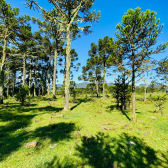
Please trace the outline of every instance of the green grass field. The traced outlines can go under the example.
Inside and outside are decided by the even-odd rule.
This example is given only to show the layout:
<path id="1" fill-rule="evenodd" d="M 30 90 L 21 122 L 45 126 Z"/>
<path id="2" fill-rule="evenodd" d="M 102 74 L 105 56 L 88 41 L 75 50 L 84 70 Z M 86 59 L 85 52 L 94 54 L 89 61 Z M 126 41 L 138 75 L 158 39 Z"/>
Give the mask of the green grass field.
<path id="1" fill-rule="evenodd" d="M 0 168 L 61 168 L 65 167 L 94 168 L 139 168 L 168 167 L 168 103 L 166 104 L 162 115 L 153 111 L 155 111 L 155 106 L 149 102 L 145 103 L 139 100 L 136 101 L 137 124 L 130 121 L 131 117 L 131 109 L 122 112 L 116 108 L 114 99 L 110 97 L 105 99 L 101 98 L 90 98 L 87 100 L 83 97 L 78 97 L 76 103 L 70 103 L 71 109 L 69 112 L 62 111 L 64 106 L 63 98 L 59 98 L 54 101 L 49 97 L 32 98 L 29 105 L 22 106 L 13 99 L 6 99 L 4 105 L 0 106 Z M 33 141 L 37 141 L 37 146 L 34 148 L 25 148 L 26 144 Z M 137 95 L 136 98 L 138 99 L 143 97 L 143 95 Z"/>

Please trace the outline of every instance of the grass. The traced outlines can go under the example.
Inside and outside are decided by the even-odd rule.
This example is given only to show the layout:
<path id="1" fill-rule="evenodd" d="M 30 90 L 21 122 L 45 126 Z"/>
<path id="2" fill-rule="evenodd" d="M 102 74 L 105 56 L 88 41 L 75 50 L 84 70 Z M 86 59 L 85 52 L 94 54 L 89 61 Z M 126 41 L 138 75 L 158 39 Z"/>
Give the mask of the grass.
<path id="1" fill-rule="evenodd" d="M 164 115 L 160 115 L 155 112 L 155 107 L 151 102 L 145 103 L 139 100 L 144 95 L 137 95 L 136 107 L 137 123 L 133 123 L 130 121 L 131 117 L 131 108 L 122 112 L 115 107 L 115 100 L 110 97 L 108 98 L 91 98 L 87 100 L 82 96 L 77 99 L 76 103 L 70 103 L 71 110 L 68 112 L 63 111 L 64 103 L 63 98 L 59 98 L 54 101 L 49 97 L 45 97 L 35 98 L 31 100 L 29 105 L 22 106 L 12 98 L 5 100 L 5 104 L 0 107 L 0 167 L 5 168 L 9 167 L 12 168 L 16 167 L 17 168 L 47 168 L 64 167 L 109 168 L 116 168 L 120 167 L 131 168 L 168 167 L 168 103 L 165 104 Z M 25 148 L 26 144 L 33 141 L 39 142 L 35 148 Z M 146 97 L 149 98 L 149 93 Z"/>

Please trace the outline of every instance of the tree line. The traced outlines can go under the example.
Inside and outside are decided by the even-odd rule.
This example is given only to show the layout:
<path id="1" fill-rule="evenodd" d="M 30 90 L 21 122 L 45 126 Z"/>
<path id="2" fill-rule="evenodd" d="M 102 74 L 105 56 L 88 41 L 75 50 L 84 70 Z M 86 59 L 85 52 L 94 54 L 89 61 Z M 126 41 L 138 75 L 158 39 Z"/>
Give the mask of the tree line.
<path id="1" fill-rule="evenodd" d="M 81 37 L 82 34 L 87 35 L 92 32 L 91 28 L 95 22 L 98 22 L 100 18 L 100 11 L 91 10 L 95 0 L 48 0 L 53 5 L 53 9 L 49 10 L 42 8 L 38 2 L 34 0 L 26 0 L 25 7 L 40 11 L 43 18 L 43 20 L 27 15 L 23 15 L 19 16 L 19 8 L 13 8 L 4 0 L 0 0 L 0 60 L 0 104 L 3 104 L 3 100 L 4 88 L 9 96 L 9 90 L 13 95 L 26 85 L 29 87 L 29 95 L 45 94 L 46 93 L 50 94 L 50 88 L 52 88 L 52 96 L 56 99 L 56 85 L 58 69 L 58 65 L 62 67 L 61 72 L 64 77 L 62 89 L 64 93 L 65 101 L 64 109 L 69 111 L 69 98 L 71 85 L 70 81 L 73 76 L 73 70 L 77 71 L 80 65 L 77 52 L 71 48 L 71 41 Z M 117 24 L 116 29 L 116 38 L 106 36 L 98 40 L 98 44 L 91 42 L 91 48 L 88 52 L 89 57 L 85 66 L 82 67 L 82 75 L 77 79 L 91 82 L 88 87 L 96 89 L 97 98 L 99 95 L 99 90 L 100 82 L 102 85 L 103 97 L 105 97 L 106 76 L 121 72 L 124 74 L 123 78 L 119 76 L 118 80 L 122 86 L 120 91 L 123 91 L 123 85 L 126 90 L 120 95 L 124 109 L 126 105 L 123 96 L 127 98 L 128 83 L 131 83 L 132 101 L 132 119 L 136 122 L 135 103 L 135 86 L 136 80 L 140 77 L 145 83 L 145 91 L 148 85 L 147 82 L 150 74 L 150 70 L 155 69 L 160 76 L 167 82 L 168 62 L 167 57 L 160 61 L 152 60 L 152 55 L 165 51 L 168 43 L 160 44 L 155 47 L 157 40 L 162 31 L 163 25 L 160 25 L 160 19 L 156 19 L 156 12 L 148 10 L 144 12 L 138 7 L 134 9 L 130 9 L 123 15 L 121 23 Z M 39 31 L 32 33 L 31 22 L 38 25 Z M 80 26 L 82 22 L 83 27 Z"/>

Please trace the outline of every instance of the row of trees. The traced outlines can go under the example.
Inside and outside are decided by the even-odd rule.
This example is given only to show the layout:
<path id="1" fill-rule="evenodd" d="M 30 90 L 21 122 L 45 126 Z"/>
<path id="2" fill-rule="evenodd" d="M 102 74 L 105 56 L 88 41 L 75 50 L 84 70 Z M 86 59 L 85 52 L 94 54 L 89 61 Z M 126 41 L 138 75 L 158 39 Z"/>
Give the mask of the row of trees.
<path id="1" fill-rule="evenodd" d="M 36 89 L 37 85 L 41 85 L 43 94 L 48 86 L 48 92 L 49 94 L 51 80 L 52 84 L 53 92 L 52 90 L 53 97 L 56 97 L 56 84 L 57 64 L 64 66 L 60 73 L 64 73 L 65 95 L 65 110 L 69 110 L 69 96 L 70 80 L 73 69 L 77 70 L 80 64 L 75 65 L 74 62 L 77 58 L 78 54 L 71 47 L 71 41 L 76 39 L 81 36 L 81 33 L 87 34 L 91 33 L 90 28 L 100 17 L 100 12 L 90 11 L 94 1 L 84 0 L 77 1 L 71 0 L 66 1 L 54 0 L 48 1 L 54 5 L 52 10 L 48 11 L 44 9 L 34 0 L 27 0 L 26 3 L 27 7 L 41 10 L 44 21 L 41 21 L 37 18 L 31 18 L 27 15 L 22 16 L 18 16 L 19 12 L 19 8 L 13 8 L 3 0 L 0 0 L 0 20 L 1 24 L 0 29 L 1 57 L 0 74 L 0 103 L 3 104 L 3 99 L 4 81 L 7 81 L 7 91 L 10 82 L 13 81 L 13 95 L 16 82 L 16 76 L 18 77 L 21 71 L 22 86 L 28 84 L 30 89 L 33 82 L 34 92 L 34 96 L 36 96 Z M 39 32 L 32 33 L 31 31 L 30 20 L 37 24 L 40 28 Z M 79 22 L 90 23 L 90 25 L 79 27 Z"/>
<path id="2" fill-rule="evenodd" d="M 56 89 L 57 67 L 58 64 L 62 66 L 61 72 L 64 76 L 63 87 L 65 99 L 65 104 L 64 109 L 69 111 L 70 81 L 73 69 L 77 70 L 80 63 L 75 64 L 74 61 L 78 60 L 78 55 L 74 49 L 71 49 L 71 41 L 81 37 L 81 33 L 88 34 L 92 31 L 90 29 L 96 20 L 97 22 L 100 17 L 100 12 L 90 11 L 95 0 L 49 0 L 48 2 L 53 5 L 53 9 L 48 11 L 40 6 L 36 0 L 26 0 L 26 5 L 27 7 L 40 10 L 44 20 L 42 21 L 34 17 L 31 18 L 27 15 L 19 16 L 19 8 L 13 8 L 3 0 L 0 0 L 0 20 L 1 24 L 0 29 L 0 40 L 1 46 L 0 51 L 0 103 L 3 104 L 3 98 L 4 84 L 6 84 L 7 92 L 8 95 L 10 85 L 12 82 L 13 94 L 14 94 L 15 85 L 19 80 L 19 87 L 28 84 L 29 86 L 29 94 L 31 94 L 33 89 L 34 96 L 36 96 L 37 87 L 42 88 L 42 95 L 46 92 L 50 93 L 51 82 L 52 84 L 52 94 L 54 99 L 56 96 Z M 103 39 L 99 39 L 98 44 L 91 43 L 91 48 L 88 53 L 89 55 L 86 66 L 82 66 L 83 72 L 82 70 L 83 75 L 79 77 L 79 80 L 86 80 L 96 84 L 90 84 L 90 88 L 96 87 L 97 98 L 98 96 L 100 83 L 103 83 L 103 97 L 105 97 L 105 78 L 107 74 L 111 75 L 116 72 L 123 72 L 127 74 L 129 82 L 132 82 L 132 117 L 133 121 L 136 121 L 135 110 L 135 83 L 137 78 L 141 77 L 145 83 L 145 91 L 148 85 L 149 72 L 153 67 L 151 57 L 152 54 L 157 54 L 164 51 L 168 44 L 168 43 L 158 45 L 154 50 L 153 47 L 156 44 L 158 37 L 161 33 L 163 25 L 159 25 L 160 19 L 156 20 L 156 13 L 149 10 L 143 13 L 139 7 L 134 10 L 130 9 L 122 18 L 122 23 L 116 26 L 116 39 L 107 36 Z M 159 62 L 160 66 L 156 68 L 158 74 L 164 75 L 164 79 L 167 79 L 167 58 Z M 32 33 L 30 23 L 30 21 L 38 25 L 40 30 L 38 32 Z M 128 84 L 126 84 L 124 79 L 124 86 L 127 91 L 128 88 Z M 123 107 L 126 106 L 121 96 Z M 84 23 L 84 27 L 80 27 L 80 23 Z M 122 86 L 122 79 L 118 79 L 121 84 Z M 110 72 L 106 71 L 111 68 Z"/>
<path id="3" fill-rule="evenodd" d="M 117 31 L 116 32 L 116 40 L 113 38 L 106 37 L 103 39 L 99 39 L 98 44 L 92 43 L 91 46 L 91 50 L 88 51 L 90 57 L 87 61 L 86 66 L 83 66 L 82 76 L 79 77 L 79 79 L 87 80 L 91 81 L 95 81 L 97 86 L 99 81 L 102 77 L 105 85 L 106 68 L 114 67 L 115 71 L 126 72 L 131 79 L 132 85 L 132 117 L 133 121 L 136 121 L 135 104 L 135 86 L 136 80 L 139 76 L 145 83 L 145 91 L 148 85 L 147 81 L 148 81 L 150 71 L 153 67 L 151 57 L 152 54 L 156 54 L 160 53 L 164 51 L 168 44 L 168 43 L 158 45 L 154 50 L 154 46 L 156 43 L 158 38 L 162 31 L 163 25 L 159 25 L 160 19 L 156 20 L 156 12 L 148 10 L 145 12 L 141 12 L 141 9 L 139 7 L 134 10 L 132 9 L 128 10 L 122 18 L 122 23 L 119 23 L 116 27 Z M 157 68 L 158 73 L 167 74 L 167 60 L 164 59 L 160 64 L 162 68 Z M 103 84 L 103 93 L 105 93 L 105 88 Z M 98 94 L 98 87 L 97 87 L 97 96 Z M 123 80 L 119 78 L 118 80 Z"/>

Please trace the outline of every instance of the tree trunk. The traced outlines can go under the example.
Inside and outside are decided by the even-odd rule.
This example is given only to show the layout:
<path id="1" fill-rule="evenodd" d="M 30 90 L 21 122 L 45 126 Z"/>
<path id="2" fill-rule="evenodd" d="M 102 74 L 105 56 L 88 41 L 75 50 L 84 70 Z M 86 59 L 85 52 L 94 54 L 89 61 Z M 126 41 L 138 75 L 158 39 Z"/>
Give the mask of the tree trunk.
<path id="1" fill-rule="evenodd" d="M 54 57 L 53 59 L 53 65 L 52 78 L 52 96 L 53 94 L 53 83 L 54 73 L 53 75 L 54 71 Z"/>
<path id="2" fill-rule="evenodd" d="M 35 60 L 35 64 L 34 77 L 34 98 L 36 95 L 36 80 L 37 68 L 37 60 Z"/>
<path id="3" fill-rule="evenodd" d="M 3 52 L 1 65 L 0 66 L 0 104 L 3 104 L 3 97 L 4 83 L 4 64 L 6 57 L 6 52 L 7 42 L 5 37 L 4 39 Z M 6 31 L 7 33 L 7 28 Z"/>
<path id="4" fill-rule="evenodd" d="M 71 57 L 71 53 L 70 55 L 71 48 L 71 44 L 70 31 L 70 27 L 67 31 L 67 36 L 66 34 L 67 38 L 66 36 L 67 42 L 66 52 L 67 60 L 66 69 L 66 73 L 65 88 L 65 101 L 64 110 L 68 110 L 70 109 L 69 104 L 69 96 L 70 92 L 69 94 L 70 80 L 70 73 Z"/>
<path id="5" fill-rule="evenodd" d="M 56 98 L 56 78 L 57 64 L 57 58 L 58 56 L 57 47 L 56 45 L 54 60 L 54 66 L 53 79 L 53 98 Z M 57 41 L 56 44 L 57 45 Z"/>
<path id="6" fill-rule="evenodd" d="M 23 87 L 25 85 L 25 81 L 26 73 L 26 54 L 24 52 L 23 61 Z"/>
<path id="7" fill-rule="evenodd" d="M 48 76 L 48 87 L 47 92 L 48 90 L 48 96 L 50 93 L 50 68 L 51 56 L 49 58 L 49 63 Z"/>
<path id="8" fill-rule="evenodd" d="M 48 95 L 50 95 L 50 72 L 48 75 L 48 87 L 47 92 L 48 90 Z"/>
<path id="9" fill-rule="evenodd" d="M 31 90 L 31 86 L 32 76 L 31 66 L 30 68 L 29 76 L 29 97 L 31 95 L 31 91 L 30 90 Z M 30 62 L 32 65 L 32 58 Z"/>
<path id="10" fill-rule="evenodd" d="M 135 107 L 135 71 L 134 67 L 135 69 L 134 64 L 134 59 L 133 57 L 132 64 L 132 118 L 133 122 L 136 122 L 136 118 Z"/>
<path id="11" fill-rule="evenodd" d="M 106 71 L 105 67 L 105 63 L 104 63 L 103 76 L 103 96 L 105 99 L 105 71 Z"/>
<path id="12" fill-rule="evenodd" d="M 145 85 L 145 96 L 144 100 L 146 103 L 146 91 L 147 87 Z"/>
<path id="13" fill-rule="evenodd" d="M 44 87 L 42 85 L 42 97 L 44 93 Z"/>
<path id="14" fill-rule="evenodd" d="M 4 73 L 3 69 L 1 70 L 0 71 L 0 104 L 3 104 L 3 95 L 4 81 Z"/>
<path id="15" fill-rule="evenodd" d="M 8 69 L 8 73 L 7 84 L 7 98 L 9 95 L 9 71 Z"/>
<path id="16" fill-rule="evenodd" d="M 98 99 L 99 94 L 98 81 L 96 78 L 96 85 L 97 97 Z"/>
<path id="17" fill-rule="evenodd" d="M 15 86 L 16 75 L 16 71 L 14 71 L 13 76 L 13 86 L 12 95 L 14 98 Z"/>
<path id="18" fill-rule="evenodd" d="M 66 55 L 65 57 L 64 70 L 64 78 L 63 83 L 65 86 L 66 74 Z"/>

